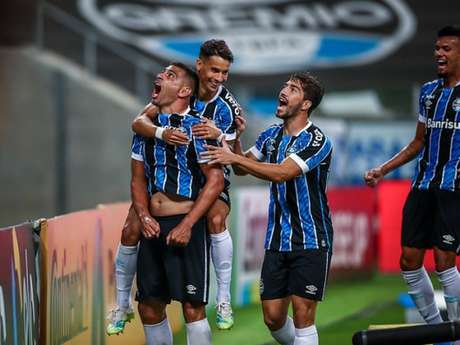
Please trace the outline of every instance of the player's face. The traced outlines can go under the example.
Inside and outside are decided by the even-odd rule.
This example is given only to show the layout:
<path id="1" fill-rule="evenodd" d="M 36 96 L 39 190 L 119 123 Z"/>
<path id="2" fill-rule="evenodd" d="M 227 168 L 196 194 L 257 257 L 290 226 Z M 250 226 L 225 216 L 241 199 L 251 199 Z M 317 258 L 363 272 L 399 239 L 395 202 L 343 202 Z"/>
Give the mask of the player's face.
<path id="1" fill-rule="evenodd" d="M 184 85 L 184 76 L 185 72 L 180 68 L 176 66 L 172 65 L 165 68 L 162 72 L 158 74 L 155 80 L 154 87 L 151 97 L 152 97 L 151 103 L 160 107 L 168 105 L 174 102 L 178 98 L 178 94 L 180 90 Z"/>
<path id="2" fill-rule="evenodd" d="M 276 110 L 276 116 L 279 118 L 285 119 L 296 115 L 301 109 L 305 102 L 304 97 L 304 93 L 301 85 L 299 81 L 295 80 L 290 80 L 285 83 L 281 90 L 279 94 L 278 102 L 278 106 Z"/>
<path id="3" fill-rule="evenodd" d="M 440 37 L 436 42 L 434 55 L 437 66 L 437 72 L 439 77 L 445 78 L 454 75 L 460 71 L 460 41 L 458 37 L 454 36 L 446 36 L 444 37 Z"/>
<path id="4" fill-rule="evenodd" d="M 223 58 L 219 56 L 214 55 L 207 58 L 201 58 L 197 59 L 196 64 L 196 69 L 198 74 L 200 85 L 200 89 L 204 90 L 206 94 L 213 94 L 218 90 L 219 86 L 223 84 L 228 78 L 229 71 L 231 63 Z"/>

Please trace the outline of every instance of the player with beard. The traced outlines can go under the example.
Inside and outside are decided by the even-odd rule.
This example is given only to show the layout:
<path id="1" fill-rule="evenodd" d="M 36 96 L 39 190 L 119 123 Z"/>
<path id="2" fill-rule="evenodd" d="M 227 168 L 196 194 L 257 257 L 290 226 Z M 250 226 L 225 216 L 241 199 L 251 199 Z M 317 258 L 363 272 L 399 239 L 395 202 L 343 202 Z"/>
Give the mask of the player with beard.
<path id="1" fill-rule="evenodd" d="M 225 41 L 212 39 L 205 42 L 201 45 L 199 57 L 196 62 L 196 69 L 199 80 L 199 86 L 197 96 L 192 98 L 191 107 L 203 118 L 203 122 L 193 128 L 193 134 L 203 139 L 224 139 L 231 145 L 235 139 L 236 129 L 236 119 L 240 114 L 240 107 L 232 95 L 223 85 L 227 80 L 231 64 L 233 60 L 233 55 Z M 229 330 L 234 324 L 230 295 L 233 249 L 231 236 L 226 224 L 226 220 L 230 211 L 230 199 L 229 192 L 230 182 L 229 178 L 230 170 L 225 167 L 225 188 L 207 214 L 208 230 L 211 235 L 211 255 L 217 281 L 216 312 L 216 322 L 218 329 Z M 153 122 L 157 112 L 155 107 L 148 105 L 144 112 L 133 121 L 133 131 L 147 138 L 152 137 L 157 129 Z M 189 138 L 179 132 L 163 133 L 164 140 L 170 144 L 179 145 L 185 144 Z"/>
<path id="2" fill-rule="evenodd" d="M 172 127 L 184 132 L 191 139 L 188 145 L 173 146 L 158 138 L 140 138 L 141 160 L 136 157 L 132 160 L 132 180 L 131 185 L 133 205 L 142 226 L 137 262 L 137 284 L 138 290 L 136 298 L 139 302 L 139 311 L 144 327 L 147 345 L 172 345 L 172 335 L 166 313 L 166 305 L 172 300 L 180 301 L 186 323 L 187 345 L 202 345 L 211 344 L 211 331 L 206 317 L 205 308 L 208 298 L 209 284 L 209 239 L 204 216 L 224 188 L 224 180 L 223 171 L 220 165 L 211 163 L 202 157 L 206 143 L 214 142 L 195 137 L 192 133 L 192 126 L 200 123 L 200 118 L 189 111 L 190 98 L 197 84 L 196 74 L 182 63 L 173 63 L 157 76 L 152 101 L 161 112 L 154 121 L 158 128 Z"/>
<path id="3" fill-rule="evenodd" d="M 402 275 L 408 286 L 409 293 L 423 318 L 428 323 L 438 323 L 442 321 L 434 296 L 433 286 L 423 264 L 426 249 L 433 248 L 437 276 L 443 288 L 449 320 L 458 320 L 460 316 L 460 276 L 456 266 L 456 259 L 460 245 L 460 67 L 460 25 L 443 27 L 438 33 L 434 53 L 439 79 L 425 83 L 421 89 L 419 101 L 419 113 L 415 136 L 410 143 L 392 158 L 381 165 L 366 172 L 364 178 L 367 185 L 374 187 L 387 174 L 417 157 L 416 173 L 413 178 L 411 190 L 407 198 L 403 211 L 400 266 Z"/>
<path id="4" fill-rule="evenodd" d="M 192 108 L 196 109 L 203 118 L 203 122 L 194 127 L 194 134 L 204 139 L 220 139 L 225 138 L 230 144 L 235 138 L 236 119 L 240 113 L 240 107 L 228 90 L 222 85 L 228 78 L 230 66 L 233 61 L 233 54 L 224 41 L 220 40 L 208 40 L 202 44 L 199 57 L 195 63 L 199 78 L 199 90 L 198 97 L 191 97 Z M 224 330 L 232 328 L 234 322 L 230 295 L 233 249 L 231 236 L 226 226 L 226 222 L 230 209 L 229 186 L 229 170 L 225 168 L 225 189 L 207 214 L 208 230 L 211 235 L 211 255 L 217 279 L 217 290 L 216 303 L 217 315 L 216 319 L 217 327 Z M 137 247 L 140 237 L 141 225 L 132 206 L 130 208 L 122 232 L 115 263 L 117 292 L 117 305 L 110 313 L 107 334 L 118 334 L 122 332 L 126 323 L 134 317 L 130 296 L 136 269 Z M 150 102 L 133 122 L 133 131 L 146 138 L 160 138 L 170 145 L 188 145 L 189 139 L 186 134 L 173 128 L 164 128 L 154 125 L 153 121 L 158 113 L 158 109 Z"/>
<path id="5" fill-rule="evenodd" d="M 260 281 L 260 293 L 265 322 L 273 337 L 281 344 L 311 345 L 318 344 L 318 336 L 315 324 L 317 302 L 323 299 L 332 253 L 332 238 L 333 232 L 326 194 L 326 184 L 332 151 L 331 140 L 317 127 L 310 120 L 311 113 L 319 104 L 323 95 L 323 89 L 316 78 L 307 73 L 297 73 L 292 75 L 280 91 L 276 116 L 283 120 L 282 124 L 273 125 L 260 134 L 254 146 L 244 155 L 239 138 L 245 126 L 244 122 L 239 124 L 233 153 L 224 140 L 223 147 L 208 146 L 209 151 L 202 156 L 211 159 L 210 163 L 231 164 L 236 174 L 249 174 L 271 182 L 268 223 L 265 241 L 265 252 Z M 293 321 L 288 315 L 288 307 L 292 301 Z"/>

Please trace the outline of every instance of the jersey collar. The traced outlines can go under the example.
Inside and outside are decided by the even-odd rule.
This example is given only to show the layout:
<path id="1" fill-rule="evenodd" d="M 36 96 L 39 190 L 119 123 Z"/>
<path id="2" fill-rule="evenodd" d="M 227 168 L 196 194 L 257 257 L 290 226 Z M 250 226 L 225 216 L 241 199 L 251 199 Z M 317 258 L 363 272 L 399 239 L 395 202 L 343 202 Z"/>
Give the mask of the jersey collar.
<path id="1" fill-rule="evenodd" d="M 300 130 L 299 132 L 292 136 L 297 137 L 302 133 L 302 132 L 307 130 L 312 124 L 313 124 L 309 119 L 305 127 Z"/>

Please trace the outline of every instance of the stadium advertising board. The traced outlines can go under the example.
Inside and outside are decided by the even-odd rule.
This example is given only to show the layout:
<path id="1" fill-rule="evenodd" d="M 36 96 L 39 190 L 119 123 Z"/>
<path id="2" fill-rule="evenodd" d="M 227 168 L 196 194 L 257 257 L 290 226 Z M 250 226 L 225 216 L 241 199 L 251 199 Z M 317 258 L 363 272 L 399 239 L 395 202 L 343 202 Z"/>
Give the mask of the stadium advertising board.
<path id="1" fill-rule="evenodd" d="M 27 223 L 8 228 L 0 229 L 0 270 L 0 345 L 25 344 L 37 344 L 39 329 L 39 308 L 38 283 L 36 261 L 36 252 L 34 243 L 33 228 L 33 223 Z"/>
<path id="2" fill-rule="evenodd" d="M 142 325 L 138 316 L 126 327 L 122 337 L 110 337 L 106 335 L 106 317 L 109 309 L 116 304 L 116 289 L 114 271 L 114 261 L 121 232 L 129 206 L 128 202 L 119 204 L 102 205 L 96 210 L 81 211 L 53 218 L 42 223 L 41 239 L 42 249 L 42 307 L 41 312 L 44 317 L 42 324 L 41 343 L 50 345 L 57 344 L 109 344 L 113 345 L 130 344 L 145 344 Z M 176 332 L 182 325 L 180 308 L 174 303 L 167 311 L 172 328 Z M 136 303 L 133 308 L 138 309 Z"/>
<path id="3" fill-rule="evenodd" d="M 166 61 L 179 60 L 193 65 L 202 42 L 213 37 L 225 39 L 238 56 L 233 67 L 234 73 L 267 75 L 309 67 L 333 68 L 339 66 L 360 65 L 381 60 L 392 53 L 413 36 L 416 26 L 416 21 L 411 9 L 401 0 L 371 0 L 357 1 L 335 0 L 322 1 L 302 0 L 256 0 L 252 1 L 238 0 L 153 0 L 149 1 L 135 0 L 77 0 L 78 11 L 83 18 L 96 28 L 115 39 L 139 49 L 147 54 Z"/>

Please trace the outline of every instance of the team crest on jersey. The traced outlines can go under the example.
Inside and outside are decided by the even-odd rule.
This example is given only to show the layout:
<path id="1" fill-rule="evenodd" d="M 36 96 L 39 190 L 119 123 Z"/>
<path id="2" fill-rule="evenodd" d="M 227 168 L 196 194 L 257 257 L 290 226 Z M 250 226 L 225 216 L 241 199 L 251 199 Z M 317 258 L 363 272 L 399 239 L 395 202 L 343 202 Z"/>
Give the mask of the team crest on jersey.
<path id="1" fill-rule="evenodd" d="M 430 110 L 433 103 L 433 101 L 432 101 L 434 97 L 433 95 L 430 95 L 426 96 L 424 103 L 425 104 L 425 108 L 427 111 Z"/>
<path id="2" fill-rule="evenodd" d="M 276 139 L 272 138 L 270 138 L 267 143 L 267 153 L 270 154 L 275 150 L 275 147 Z"/>
<path id="3" fill-rule="evenodd" d="M 334 0 L 326 1 L 312 0 L 155 0 L 77 0 L 79 10 L 85 19 L 104 33 L 127 44 L 132 45 L 150 55 L 167 61 L 176 60 L 193 64 L 198 54 L 201 43 L 208 39 L 217 37 L 226 40 L 236 57 L 231 71 L 243 74 L 272 74 L 313 67 L 331 68 L 339 66 L 365 64 L 380 60 L 392 53 L 413 36 L 416 26 L 414 15 L 403 0 L 364 0 L 360 1 Z"/>
<path id="4" fill-rule="evenodd" d="M 452 104 L 452 108 L 455 112 L 459 112 L 460 110 L 460 98 L 456 98 L 453 102 Z"/>

